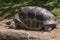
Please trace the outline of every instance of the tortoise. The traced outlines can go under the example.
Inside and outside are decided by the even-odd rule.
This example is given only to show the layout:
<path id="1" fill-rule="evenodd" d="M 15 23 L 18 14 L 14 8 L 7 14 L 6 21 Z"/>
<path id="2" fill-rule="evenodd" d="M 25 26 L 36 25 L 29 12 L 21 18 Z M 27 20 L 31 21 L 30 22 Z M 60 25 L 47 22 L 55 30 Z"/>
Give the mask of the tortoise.
<path id="1" fill-rule="evenodd" d="M 50 31 L 55 28 L 56 28 L 56 24 L 57 22 L 56 18 L 52 13 L 45 9 L 41 7 L 35 6 L 25 6 L 27 7 L 22 7 L 21 11 L 14 16 L 13 20 L 6 23 L 6 24 L 11 25 L 10 28 L 15 28 L 19 26 L 19 27 L 23 27 L 30 30 L 41 30 Z"/>

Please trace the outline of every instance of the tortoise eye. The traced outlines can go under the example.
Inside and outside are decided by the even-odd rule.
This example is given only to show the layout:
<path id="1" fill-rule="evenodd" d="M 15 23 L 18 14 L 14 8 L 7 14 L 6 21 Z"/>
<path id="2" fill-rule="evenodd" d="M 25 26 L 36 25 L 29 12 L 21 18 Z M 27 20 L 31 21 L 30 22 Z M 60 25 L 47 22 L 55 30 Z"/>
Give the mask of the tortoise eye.
<path id="1" fill-rule="evenodd" d="M 35 15 L 34 12 L 30 12 L 32 11 L 28 12 L 28 18 L 29 18 L 33 19 Z"/>

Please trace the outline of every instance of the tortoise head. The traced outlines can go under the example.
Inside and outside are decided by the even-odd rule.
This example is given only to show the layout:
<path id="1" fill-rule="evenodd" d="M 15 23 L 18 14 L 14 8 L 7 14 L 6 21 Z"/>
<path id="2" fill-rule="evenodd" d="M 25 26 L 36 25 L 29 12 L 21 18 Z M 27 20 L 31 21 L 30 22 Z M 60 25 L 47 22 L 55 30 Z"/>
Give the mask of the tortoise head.
<path id="1" fill-rule="evenodd" d="M 9 28 L 14 29 L 16 28 L 15 24 L 13 20 L 8 20 L 6 23 L 7 26 L 5 27 Z"/>
<path id="2" fill-rule="evenodd" d="M 10 25 L 11 23 L 11 21 L 7 21 L 6 24 L 6 25 Z"/>

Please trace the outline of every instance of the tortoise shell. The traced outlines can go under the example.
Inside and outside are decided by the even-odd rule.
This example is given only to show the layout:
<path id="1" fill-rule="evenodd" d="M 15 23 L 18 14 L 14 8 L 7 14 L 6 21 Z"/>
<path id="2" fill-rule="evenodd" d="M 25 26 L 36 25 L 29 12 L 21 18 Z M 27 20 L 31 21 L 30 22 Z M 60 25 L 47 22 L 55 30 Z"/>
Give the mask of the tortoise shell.
<path id="1" fill-rule="evenodd" d="M 28 29 L 33 30 L 39 30 L 43 28 L 43 24 L 45 26 L 46 25 L 50 25 L 54 24 L 55 25 L 56 24 L 56 20 L 55 16 L 45 9 L 40 7 L 34 6 L 25 6 L 27 7 L 23 7 L 21 10 L 21 12 L 17 13 L 15 16 L 14 20 L 17 20 L 18 22 L 15 21 L 16 25 L 21 26 L 21 25 Z"/>

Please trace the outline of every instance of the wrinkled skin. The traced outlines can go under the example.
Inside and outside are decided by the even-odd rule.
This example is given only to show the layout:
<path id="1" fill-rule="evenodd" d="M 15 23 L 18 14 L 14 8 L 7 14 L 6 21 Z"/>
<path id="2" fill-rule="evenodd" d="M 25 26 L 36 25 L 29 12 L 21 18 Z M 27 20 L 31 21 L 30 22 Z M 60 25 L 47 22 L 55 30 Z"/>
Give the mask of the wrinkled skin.
<path id="1" fill-rule="evenodd" d="M 56 28 L 56 23 L 57 23 L 56 17 L 47 10 L 43 8 L 40 7 L 36 7 L 36 6 L 27 6 L 22 8 L 21 12 L 18 13 L 15 15 L 14 19 L 11 21 L 10 22 L 7 22 L 7 24 L 10 23 L 9 25 L 12 25 L 10 28 L 16 28 L 17 26 L 24 27 L 30 30 L 41 30 L 41 29 L 45 31 L 51 31 L 52 29 Z M 31 20 L 35 21 L 35 23 L 38 21 L 39 22 L 38 24 L 35 24 L 32 22 L 32 24 L 34 24 L 34 25 L 31 27 Z M 27 24 L 24 21 L 27 20 L 26 22 L 29 21 L 30 22 L 30 24 L 28 23 Z M 40 26 L 36 26 L 37 25 L 39 24 Z M 12 26 L 15 26 L 15 27 L 12 27 Z M 35 25 L 37 28 L 35 28 Z M 28 20 L 27 19 L 28 19 Z M 34 27 L 33 26 L 34 26 Z"/>

